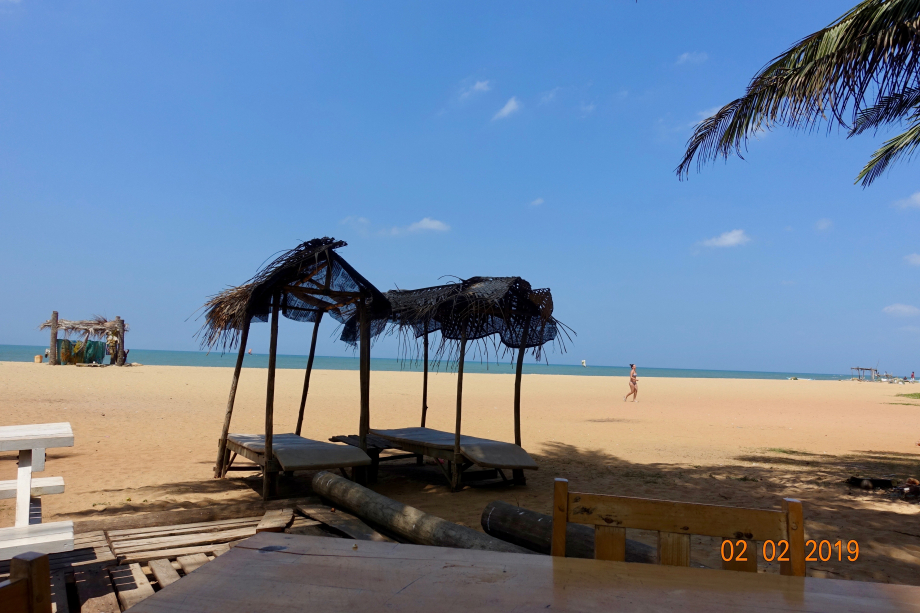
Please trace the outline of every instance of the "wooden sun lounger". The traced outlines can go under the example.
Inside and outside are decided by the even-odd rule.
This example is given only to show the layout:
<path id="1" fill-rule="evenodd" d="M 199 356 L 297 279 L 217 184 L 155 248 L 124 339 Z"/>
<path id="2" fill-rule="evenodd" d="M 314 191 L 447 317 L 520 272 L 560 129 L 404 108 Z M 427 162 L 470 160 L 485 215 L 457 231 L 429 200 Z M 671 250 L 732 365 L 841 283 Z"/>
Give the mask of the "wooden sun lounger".
<path id="1" fill-rule="evenodd" d="M 371 465 L 371 458 L 361 449 L 347 445 L 341 445 L 308 439 L 290 433 L 273 435 L 272 450 L 274 458 L 284 471 L 310 470 L 364 466 Z M 227 449 L 264 467 L 265 461 L 265 435 L 228 434 Z"/>
<path id="2" fill-rule="evenodd" d="M 460 436 L 460 451 L 466 461 L 461 471 L 475 465 L 483 468 L 492 469 L 504 478 L 503 470 L 538 469 L 537 464 L 523 448 L 515 444 L 468 436 Z M 432 457 L 449 463 L 454 461 L 454 433 L 447 432 L 421 427 L 383 430 L 371 430 L 371 433 L 384 440 L 393 447 L 410 453 Z"/>

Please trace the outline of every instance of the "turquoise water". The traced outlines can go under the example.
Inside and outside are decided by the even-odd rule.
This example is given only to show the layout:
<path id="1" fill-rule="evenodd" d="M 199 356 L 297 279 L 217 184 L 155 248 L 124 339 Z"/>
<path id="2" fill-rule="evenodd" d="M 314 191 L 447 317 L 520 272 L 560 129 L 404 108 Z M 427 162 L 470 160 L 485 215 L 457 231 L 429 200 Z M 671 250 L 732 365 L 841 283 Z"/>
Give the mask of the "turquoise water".
<path id="1" fill-rule="evenodd" d="M 220 367 L 231 367 L 235 365 L 236 354 L 225 354 L 188 351 L 170 351 L 130 349 L 129 361 L 150 365 Z M 848 379 L 851 375 L 710 370 L 656 368 L 639 367 L 640 377 L 720 378 L 743 379 L 785 379 L 792 376 L 809 379 L 828 380 Z M 539 364 L 525 364 L 524 373 L 587 376 L 628 376 L 629 368 L 625 366 L 594 366 Z M 45 346 L 0 345 L 0 361 L 32 362 L 35 355 L 44 354 Z M 371 370 L 421 372 L 421 363 L 384 358 L 371 358 Z M 314 368 L 328 370 L 358 370 L 358 358 L 317 356 L 314 361 Z M 514 367 L 509 363 L 494 363 L 466 362 L 465 372 L 480 373 L 514 373 Z M 277 368 L 305 369 L 307 356 L 279 355 L 277 359 Z M 256 368 L 267 368 L 268 358 L 266 354 L 246 355 L 243 367 Z M 443 364 L 440 370 L 447 370 Z"/>

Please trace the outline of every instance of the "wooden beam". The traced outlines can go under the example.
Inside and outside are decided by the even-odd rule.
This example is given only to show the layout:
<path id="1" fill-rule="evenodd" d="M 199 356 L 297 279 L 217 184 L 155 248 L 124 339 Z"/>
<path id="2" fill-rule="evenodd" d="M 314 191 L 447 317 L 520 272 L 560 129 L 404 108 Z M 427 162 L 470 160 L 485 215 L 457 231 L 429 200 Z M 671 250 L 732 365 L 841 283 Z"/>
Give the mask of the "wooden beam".
<path id="1" fill-rule="evenodd" d="M 318 329 L 322 318 L 323 312 L 319 311 L 315 320 L 304 381 L 302 395 L 295 432 L 296 435 L 300 436 L 302 429 L 305 407 L 310 383 L 310 379 L 314 361 L 316 344 L 317 342 Z"/>
<path id="2" fill-rule="evenodd" d="M 462 390 L 466 342 L 466 328 L 464 327 L 460 344 L 460 348 L 458 362 L 458 374 L 455 427 L 454 454 L 452 480 L 452 489 L 459 489 L 461 476 L 461 468 L 463 461 L 463 457 L 460 451 L 460 446 L 462 415 Z"/>
<path id="3" fill-rule="evenodd" d="M 31 477 L 32 469 L 32 449 L 20 450 L 19 455 L 19 462 L 17 474 L 17 488 L 16 499 L 15 522 L 15 527 L 24 527 L 29 526 L 30 510 Z"/>
<path id="4" fill-rule="evenodd" d="M 780 574 L 785 575 L 804 577 L 806 573 L 805 556 L 804 524 L 802 503 L 797 499 L 785 498 L 782 503 L 782 510 L 785 516 L 785 526 L 787 534 L 783 537 L 789 542 L 788 562 L 780 562 Z"/>
<path id="5" fill-rule="evenodd" d="M 334 290 L 323 288 L 316 288 L 291 285 L 282 286 L 282 291 L 293 293 L 297 295 L 303 294 L 308 295 L 314 295 L 327 296 L 333 298 L 339 298 L 345 300 L 361 298 L 361 294 L 357 292 L 347 292 Z"/>
<path id="6" fill-rule="evenodd" d="M 126 358 L 125 347 L 125 325 L 124 320 L 121 319 L 120 316 L 116 316 L 115 320 L 118 338 L 118 344 L 116 365 L 120 366 L 124 366 Z"/>
<path id="7" fill-rule="evenodd" d="M 272 299 L 270 350 L 269 355 L 265 419 L 265 467 L 263 471 L 263 500 L 267 500 L 275 493 L 275 489 L 277 473 L 269 469 L 273 460 L 272 446 L 273 438 L 273 413 L 278 333 L 278 324 L 280 304 L 280 294 L 276 293 Z"/>
<path id="8" fill-rule="evenodd" d="M 230 390 L 221 437 L 219 441 L 219 446 L 217 460 L 215 466 L 214 475 L 215 479 L 221 477 L 224 473 L 223 469 L 225 460 L 227 441 L 236 394 L 246 349 L 251 321 L 251 317 L 247 317 L 244 327 L 241 334 L 240 345 Z"/>
<path id="9" fill-rule="evenodd" d="M 57 311 L 53 311 L 51 318 L 50 346 L 49 363 L 51 365 L 60 365 L 57 350 L 58 324 L 59 316 Z"/>
<path id="10" fill-rule="evenodd" d="M 426 324 L 426 330 L 423 341 L 423 380 L 422 403 L 422 408 L 421 427 L 426 427 L 427 406 L 428 382 L 429 356 L 429 336 L 427 330 L 427 321 Z"/>
<path id="11" fill-rule="evenodd" d="M 312 296 L 305 292 L 297 291 L 303 288 L 292 288 L 288 287 L 287 291 L 295 295 L 299 299 L 319 309 L 326 311 L 336 310 L 344 307 L 356 302 L 361 298 L 357 295 L 353 297 L 336 303 L 331 303 L 320 300 Z"/>

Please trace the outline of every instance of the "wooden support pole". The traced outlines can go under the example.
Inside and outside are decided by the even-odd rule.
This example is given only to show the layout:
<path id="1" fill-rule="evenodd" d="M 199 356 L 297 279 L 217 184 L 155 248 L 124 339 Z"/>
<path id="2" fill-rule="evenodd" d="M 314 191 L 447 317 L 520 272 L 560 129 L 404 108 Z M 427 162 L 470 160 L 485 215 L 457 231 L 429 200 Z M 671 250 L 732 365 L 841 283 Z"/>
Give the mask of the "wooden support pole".
<path id="1" fill-rule="evenodd" d="M 306 402 L 309 388 L 311 374 L 314 361 L 318 330 L 323 315 L 323 311 L 319 311 L 315 320 L 306 370 L 305 375 L 301 401 L 299 411 L 295 434 L 300 436 L 301 434 Z"/>
<path id="2" fill-rule="evenodd" d="M 9 577 L 10 583 L 24 582 L 27 586 L 27 608 L 21 610 L 31 613 L 51 613 L 52 609 L 50 569 L 50 562 L 47 554 L 29 552 L 15 556 L 10 562 L 10 573 Z"/>
<path id="3" fill-rule="evenodd" d="M 423 341 L 423 379 L 422 402 L 422 406 L 421 427 L 425 428 L 428 405 L 427 406 L 428 384 L 429 352 L 429 338 L 427 330 L 427 321 L 426 324 L 426 330 Z"/>
<path id="4" fill-rule="evenodd" d="M 59 316 L 57 311 L 53 311 L 51 318 L 50 347 L 49 364 L 54 365 L 59 365 L 60 363 L 57 349 L 58 329 L 58 324 Z"/>
<path id="5" fill-rule="evenodd" d="M 454 458 L 452 470 L 452 486 L 454 490 L 459 489 L 461 477 L 462 457 L 460 450 L 462 407 L 462 389 L 466 344 L 467 343 L 465 327 L 462 336 L 460 346 L 458 362 L 458 372 L 455 431 L 454 452 Z"/>
<path id="6" fill-rule="evenodd" d="M 217 460 L 214 473 L 215 478 L 221 477 L 224 473 L 223 469 L 226 459 L 226 448 L 231 418 L 234 406 L 236 393 L 245 354 L 251 320 L 251 317 L 247 317 L 244 327 L 241 333 L 240 345 L 230 390 L 221 437 L 219 441 L 219 446 Z"/>
<path id="7" fill-rule="evenodd" d="M 359 438 L 359 444 L 362 450 L 367 451 L 367 438 L 369 429 L 370 365 L 370 319 L 364 297 L 357 302 L 359 322 L 359 361 L 360 395 Z M 355 467 L 352 472 L 356 482 L 362 485 L 366 485 L 368 481 L 367 467 Z"/>
<path id="8" fill-rule="evenodd" d="M 521 427 L 521 416 L 520 412 L 522 372 L 531 318 L 525 314 L 522 332 L 521 344 L 517 358 L 514 394 L 514 427 L 515 445 L 522 446 Z M 526 479 L 523 469 L 513 469 L 512 472 L 514 483 L 520 485 L 526 485 Z"/>
<path id="9" fill-rule="evenodd" d="M 118 340 L 117 359 L 116 364 L 119 366 L 124 366 L 126 357 L 125 346 L 125 325 L 124 320 L 121 319 L 119 315 L 115 319 L 117 328 Z"/>
<path id="10" fill-rule="evenodd" d="M 280 294 L 275 294 L 272 299 L 270 348 L 269 355 L 265 419 L 265 465 L 263 469 L 263 500 L 267 500 L 275 494 L 277 477 L 272 450 L 273 428 L 273 410 L 276 366 Z"/>

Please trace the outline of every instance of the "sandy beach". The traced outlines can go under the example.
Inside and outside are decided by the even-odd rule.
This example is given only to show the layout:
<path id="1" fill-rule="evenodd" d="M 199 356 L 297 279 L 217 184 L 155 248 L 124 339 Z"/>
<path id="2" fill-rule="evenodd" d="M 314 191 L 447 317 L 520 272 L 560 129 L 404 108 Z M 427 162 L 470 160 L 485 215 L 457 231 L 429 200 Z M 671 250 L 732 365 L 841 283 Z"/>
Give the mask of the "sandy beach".
<path id="1" fill-rule="evenodd" d="M 450 494 L 435 466 L 418 467 L 411 461 L 382 466 L 376 491 L 442 517 L 479 529 L 479 516 L 485 504 L 498 499 L 546 513 L 550 510 L 553 477 L 567 477 L 574 490 L 695 502 L 777 509 L 783 497 L 800 498 L 804 502 L 807 538 L 858 541 L 861 555 L 856 562 L 809 563 L 809 575 L 920 585 L 920 506 L 848 487 L 843 481 L 852 474 L 904 478 L 920 475 L 920 436 L 914 427 L 920 402 L 897 395 L 920 390 L 914 386 L 835 381 L 641 378 L 639 403 L 624 403 L 626 378 L 525 375 L 523 385 L 523 446 L 535 457 L 541 469 L 528 473 L 527 487 L 477 487 Z M 231 369 L 180 367 L 83 368 L 0 362 L 0 425 L 69 421 L 75 432 L 75 447 L 50 451 L 46 475 L 63 475 L 67 493 L 44 498 L 45 520 L 74 519 L 256 499 L 261 482 L 243 472 L 229 481 L 210 478 L 231 377 Z M 358 372 L 315 371 L 302 434 L 323 441 L 334 435 L 358 432 Z M 464 381 L 464 434 L 513 441 L 512 401 L 513 379 L 510 375 L 471 374 Z M 419 423 L 421 377 L 418 373 L 374 372 L 371 381 L 371 428 L 407 427 Z M 246 369 L 243 373 L 231 432 L 263 432 L 266 370 Z M 303 375 L 299 370 L 278 370 L 274 432 L 290 432 L 294 428 Z M 431 377 L 428 427 L 453 430 L 456 376 L 443 373 Z M 694 557 L 718 566 L 718 544 L 694 540 Z M 308 495 L 311 475 L 305 472 L 283 486 L 290 495 Z M 0 479 L 15 479 L 16 454 L 0 452 Z M 0 526 L 13 523 L 13 500 L 0 501 Z"/>

